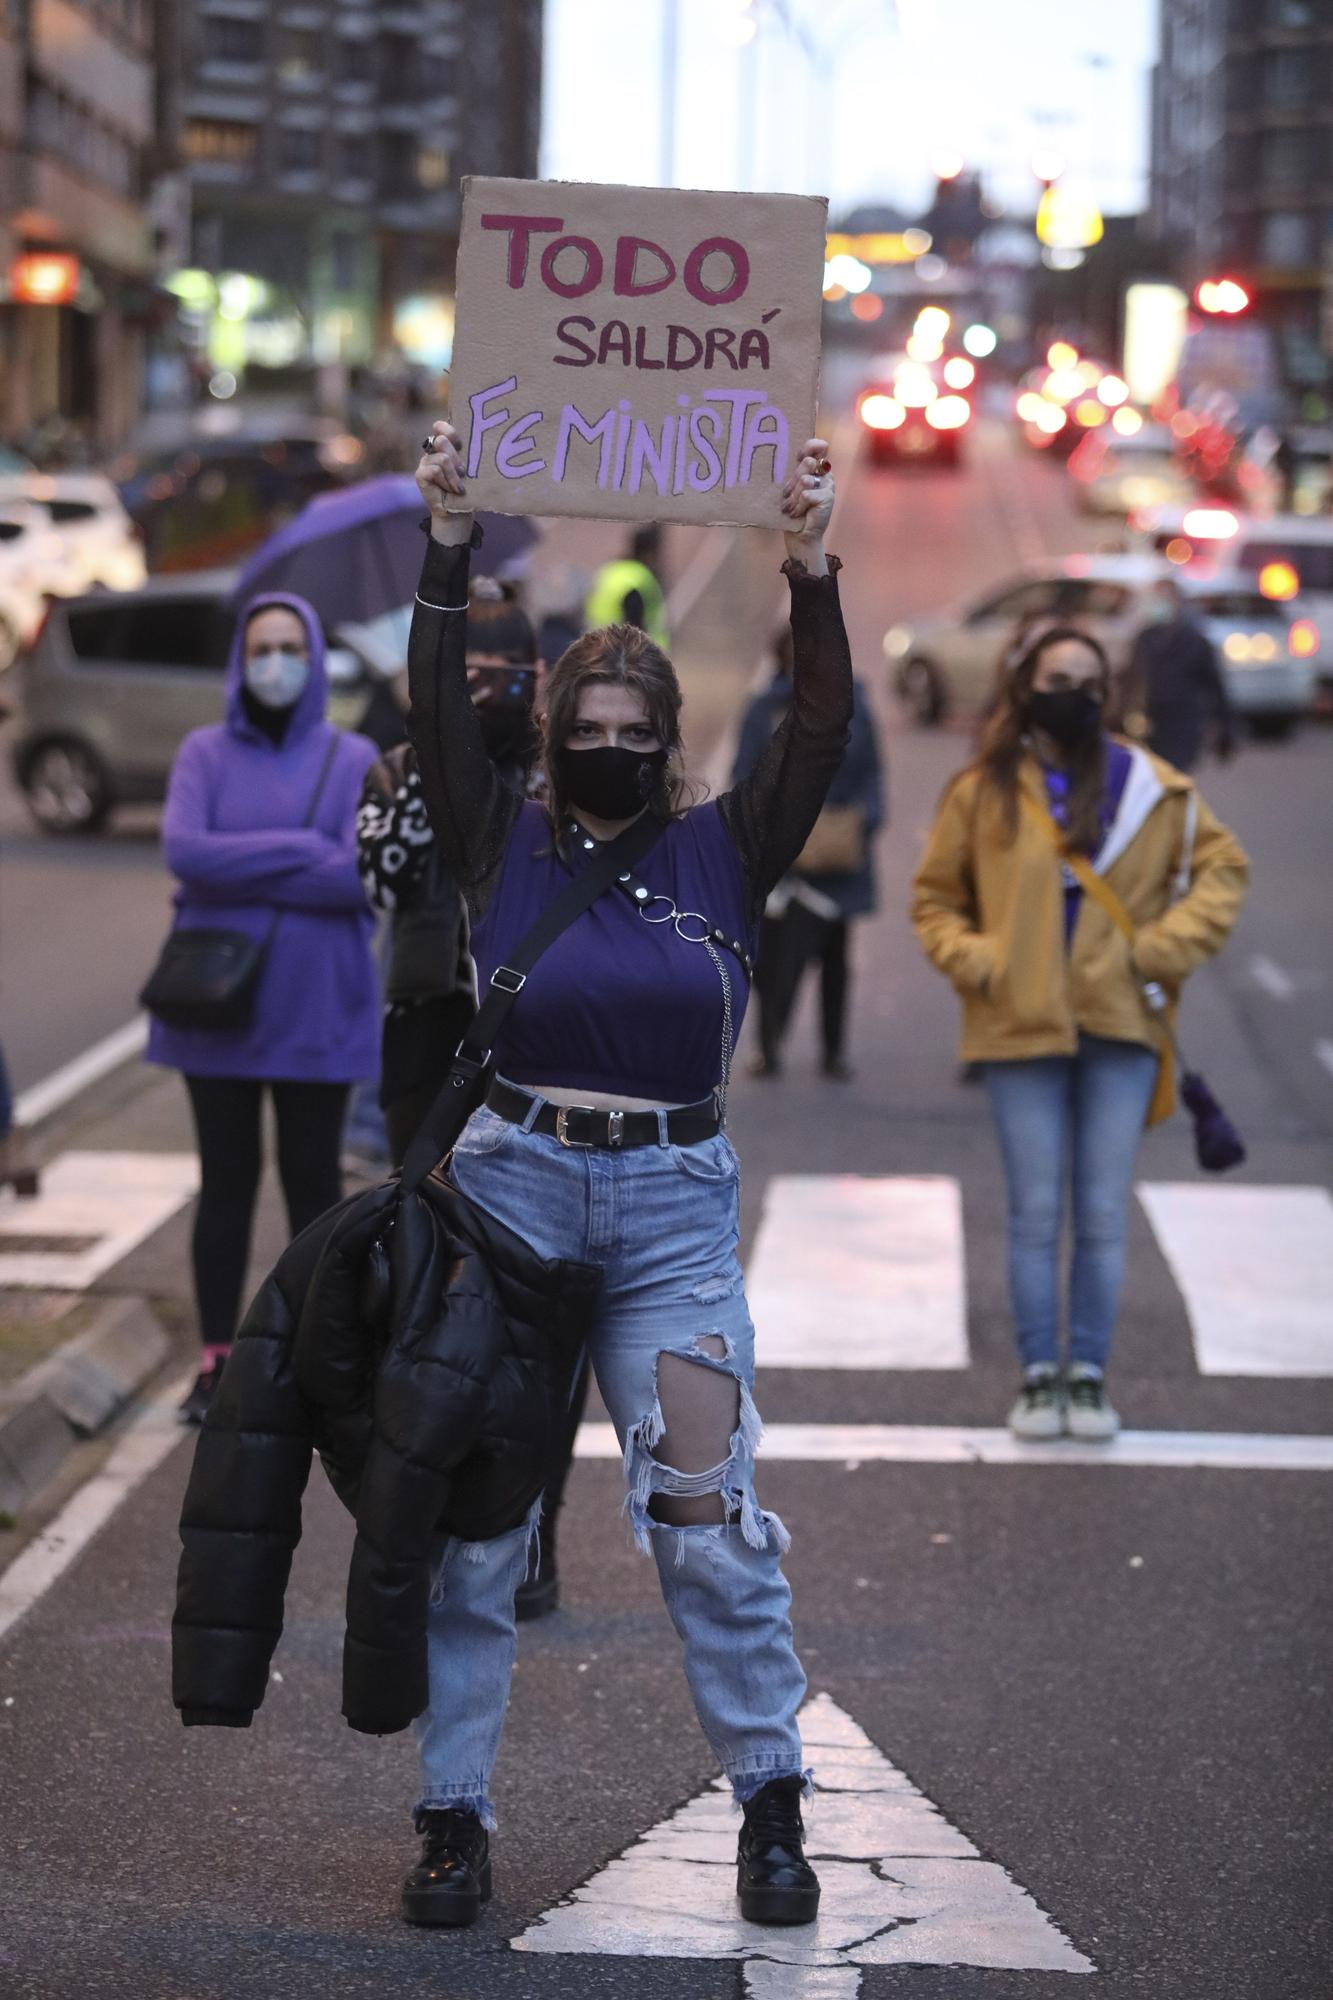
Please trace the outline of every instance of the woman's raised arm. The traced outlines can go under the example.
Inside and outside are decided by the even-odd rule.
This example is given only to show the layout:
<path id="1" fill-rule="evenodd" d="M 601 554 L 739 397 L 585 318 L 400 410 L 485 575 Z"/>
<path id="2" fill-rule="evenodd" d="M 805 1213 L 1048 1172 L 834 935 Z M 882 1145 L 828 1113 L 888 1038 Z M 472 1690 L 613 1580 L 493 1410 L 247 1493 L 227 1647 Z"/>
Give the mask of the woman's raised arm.
<path id="1" fill-rule="evenodd" d="M 446 423 L 433 426 L 434 450 L 424 452 L 415 476 L 431 515 L 430 534 L 414 608 L 407 655 L 411 704 L 408 725 L 418 764 L 427 811 L 446 867 L 476 910 L 484 901 L 522 802 L 502 782 L 488 754 L 467 684 L 466 663 L 467 610 L 473 515 L 447 511 L 448 497 L 464 495 L 457 453 L 457 434 Z"/>

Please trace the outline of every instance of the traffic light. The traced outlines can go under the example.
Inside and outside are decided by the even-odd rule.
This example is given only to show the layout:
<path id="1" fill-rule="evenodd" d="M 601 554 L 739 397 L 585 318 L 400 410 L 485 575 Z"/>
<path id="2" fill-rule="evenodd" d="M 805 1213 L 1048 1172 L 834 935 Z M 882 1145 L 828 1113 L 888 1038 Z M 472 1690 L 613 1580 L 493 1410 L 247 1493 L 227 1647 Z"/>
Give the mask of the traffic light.
<path id="1" fill-rule="evenodd" d="M 1231 278 L 1203 280 L 1194 293 L 1195 304 L 1205 314 L 1234 316 L 1245 311 L 1251 303 L 1250 295 L 1243 285 Z"/>

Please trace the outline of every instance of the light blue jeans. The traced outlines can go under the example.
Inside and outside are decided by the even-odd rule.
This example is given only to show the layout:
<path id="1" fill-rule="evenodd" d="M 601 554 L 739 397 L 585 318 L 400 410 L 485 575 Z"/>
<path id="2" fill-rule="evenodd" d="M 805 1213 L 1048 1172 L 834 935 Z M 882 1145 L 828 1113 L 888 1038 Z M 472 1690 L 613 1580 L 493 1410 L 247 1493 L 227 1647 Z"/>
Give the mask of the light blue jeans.
<path id="1" fill-rule="evenodd" d="M 1128 1208 L 1136 1158 L 1155 1081 L 1157 1055 L 1142 1045 L 1083 1035 L 1075 1056 L 987 1063 L 985 1073 L 1008 1182 L 1009 1290 L 1023 1368 L 1059 1364 L 1061 1312 L 1059 1254 L 1067 1186 L 1072 1187 L 1073 1253 L 1069 1300 L 1069 1363 L 1105 1372 L 1123 1281 Z"/>
<path id="2" fill-rule="evenodd" d="M 807 1685 L 793 1647 L 789 1588 L 779 1563 L 789 1539 L 777 1516 L 760 1510 L 754 1493 L 754 1455 L 761 1425 L 753 1402 L 754 1340 L 738 1257 L 739 1169 L 726 1136 L 681 1149 L 662 1143 L 625 1150 L 574 1149 L 482 1109 L 470 1121 L 453 1154 L 453 1178 L 466 1195 L 519 1232 L 540 1254 L 588 1261 L 602 1268 L 603 1284 L 589 1355 L 624 1453 L 627 1515 L 639 1547 L 654 1554 L 667 1609 L 682 1643 L 686 1676 L 702 1728 L 737 1797 L 744 1800 L 773 1778 L 802 1773 L 797 1713 Z M 430 1706 L 416 1725 L 423 1772 L 418 1810 L 464 1805 L 494 1825 L 489 1783 L 499 1745 L 516 1647 L 513 1597 L 526 1565 L 536 1511 L 527 1525 L 486 1543 L 443 1545 L 428 1626 Z M 691 1401 L 724 1410 L 718 1463 L 678 1465 L 667 1454 L 691 1433 Z M 713 1524 L 667 1525 L 660 1512 L 703 1512 Z M 699 1372 L 730 1377 L 721 1398 Z"/>

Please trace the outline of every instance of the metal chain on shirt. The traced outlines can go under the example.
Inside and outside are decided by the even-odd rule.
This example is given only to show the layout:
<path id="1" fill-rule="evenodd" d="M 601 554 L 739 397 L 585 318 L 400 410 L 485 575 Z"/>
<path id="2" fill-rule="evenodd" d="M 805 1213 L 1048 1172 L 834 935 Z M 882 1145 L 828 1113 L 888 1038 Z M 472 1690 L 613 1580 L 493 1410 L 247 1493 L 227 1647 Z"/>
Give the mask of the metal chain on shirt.
<path id="1" fill-rule="evenodd" d="M 723 997 L 720 1082 L 716 1094 L 720 1124 L 725 1124 L 727 1098 L 734 1053 L 734 1016 L 732 984 L 726 965 L 716 947 L 717 943 L 727 944 L 726 932 L 713 925 L 701 912 L 679 911 L 672 897 L 652 892 L 629 871 L 617 878 L 617 886 L 636 909 L 642 920 L 653 925 L 672 923 L 677 936 L 685 943 L 702 945 L 718 973 Z M 733 940 L 729 946 L 748 975 L 752 972 L 752 962 L 742 943 Z M 591 850 L 596 843 L 573 821 L 568 831 L 585 850 Z M 703 930 L 697 936 L 681 927 L 692 922 L 700 924 Z M 660 903 L 668 905 L 663 915 L 650 914 Z"/>

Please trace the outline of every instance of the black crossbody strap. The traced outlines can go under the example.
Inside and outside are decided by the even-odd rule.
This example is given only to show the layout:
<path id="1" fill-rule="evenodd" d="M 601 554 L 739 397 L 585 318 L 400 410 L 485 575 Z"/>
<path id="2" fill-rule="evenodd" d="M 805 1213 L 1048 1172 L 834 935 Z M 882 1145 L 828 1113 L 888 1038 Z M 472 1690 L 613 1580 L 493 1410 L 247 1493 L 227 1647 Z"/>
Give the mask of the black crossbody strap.
<path id="1" fill-rule="evenodd" d="M 410 1194 L 419 1188 L 453 1145 L 471 1111 L 477 1085 L 486 1068 L 502 1023 L 537 960 L 572 923 L 647 853 L 664 832 L 661 820 L 646 814 L 613 841 L 600 848 L 588 866 L 549 903 L 504 963 L 496 967 L 484 996 L 451 1065 L 446 1081 L 406 1153 L 400 1178 L 401 1190 Z"/>

